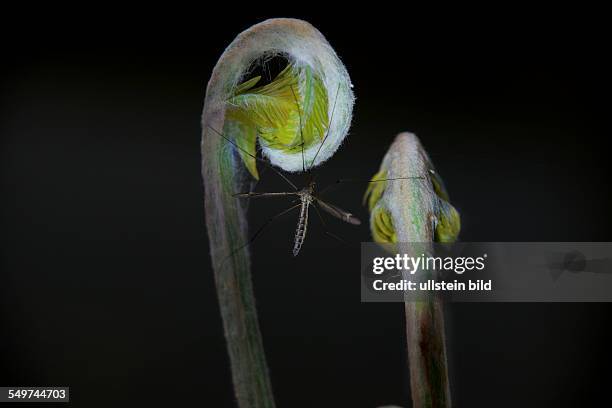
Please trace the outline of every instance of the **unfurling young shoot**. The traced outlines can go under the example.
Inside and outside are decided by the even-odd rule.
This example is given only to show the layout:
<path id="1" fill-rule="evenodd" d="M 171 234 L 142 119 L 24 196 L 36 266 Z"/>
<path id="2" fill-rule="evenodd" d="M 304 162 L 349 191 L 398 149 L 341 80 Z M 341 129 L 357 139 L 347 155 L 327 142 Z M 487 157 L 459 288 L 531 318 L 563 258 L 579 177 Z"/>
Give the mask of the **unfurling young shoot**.
<path id="1" fill-rule="evenodd" d="M 418 138 L 413 134 L 405 132 L 398 135 L 385 156 L 378 173 L 372 179 L 391 179 L 399 177 L 422 176 L 419 180 L 398 180 L 370 184 L 364 197 L 370 212 L 370 229 L 375 241 L 394 251 L 401 251 L 401 243 L 419 243 L 419 251 L 432 252 L 431 242 L 452 242 L 457 239 L 460 229 L 460 217 L 456 209 L 451 205 L 444 185 Z M 417 408 L 432 407 L 451 407 L 451 402 L 446 357 L 443 311 L 441 301 L 434 296 L 423 301 L 405 301 L 407 342 L 413 406 Z"/>
<path id="2" fill-rule="evenodd" d="M 381 243 L 414 242 L 437 242 L 448 243 L 456 240 L 460 231 L 460 217 L 458 211 L 449 203 L 449 197 L 444 184 L 416 135 L 406 132 L 398 135 L 385 157 L 377 174 L 371 180 L 389 180 L 384 182 L 370 183 L 363 198 L 370 212 L 370 226 L 374 241 Z M 421 175 L 420 179 L 406 180 L 400 178 L 416 177 Z"/>
<path id="3" fill-rule="evenodd" d="M 327 92 L 321 78 L 314 73 L 311 67 L 291 63 L 269 84 L 254 88 L 261 78 L 257 76 L 237 86 L 232 96 L 228 101 L 227 118 L 225 125 L 226 134 L 232 135 L 240 148 L 239 154 L 250 173 L 255 179 L 259 179 L 255 157 L 257 153 L 256 141 L 257 135 L 263 150 L 270 155 L 281 153 L 294 156 L 304 154 L 304 168 L 312 167 L 312 159 L 308 162 L 305 157 L 312 147 L 322 143 L 329 127 L 328 102 Z"/>
<path id="4" fill-rule="evenodd" d="M 264 146 L 285 149 L 287 154 L 301 154 L 303 171 L 308 172 L 310 180 L 304 188 L 299 189 L 284 175 L 276 170 L 267 162 L 257 157 L 255 136 L 241 143 L 232 141 L 225 135 L 218 134 L 235 147 L 246 167 L 255 179 L 260 178 L 256 165 L 257 161 L 262 162 L 278 174 L 291 187 L 293 191 L 275 192 L 258 192 L 252 191 L 233 194 L 238 198 L 247 198 L 295 197 L 299 203 L 272 217 L 255 232 L 250 240 L 233 250 L 230 257 L 253 242 L 270 222 L 300 207 L 299 217 L 294 239 L 293 256 L 297 256 L 300 252 L 307 233 L 310 207 L 314 207 L 326 234 L 342 241 L 328 230 L 320 212 L 322 210 L 348 223 L 359 225 L 360 221 L 350 213 L 324 201 L 317 195 L 315 180 L 311 170 L 321 150 L 325 148 L 329 137 L 329 124 L 334 116 L 336 105 L 335 99 L 330 116 L 323 108 L 327 106 L 326 92 L 318 78 L 312 76 L 309 67 L 302 70 L 296 69 L 289 65 L 269 84 L 258 88 L 252 88 L 261 78 L 255 77 L 237 86 L 235 94 L 230 100 L 231 105 L 228 109 L 228 119 L 225 128 L 253 129 L 253 135 L 258 135 L 265 141 Z M 310 148 L 313 144 L 316 148 L 313 158 L 306 163 L 305 150 Z M 302 90 L 300 78 L 302 71 L 306 73 L 306 91 Z"/>
<path id="5" fill-rule="evenodd" d="M 250 259 L 248 250 L 238 252 L 225 263 L 227 256 L 237 244 L 247 242 L 249 238 L 245 204 L 234 197 L 234 193 L 249 191 L 259 177 L 256 162 L 265 160 L 256 155 L 258 144 L 264 157 L 273 165 L 290 172 L 304 171 L 320 164 L 332 156 L 346 136 L 350 124 L 354 99 L 348 74 L 342 63 L 321 33 L 308 23 L 293 19 L 271 19 L 256 25 L 239 34 L 225 51 L 215 66 L 207 87 L 202 120 L 202 175 L 204 180 L 206 221 L 215 280 L 230 359 L 236 399 L 241 408 L 273 408 L 275 404 L 267 369 L 255 306 L 250 271 Z M 275 56 L 285 57 L 289 65 L 271 84 L 259 86 L 260 78 L 248 78 L 252 66 Z"/>

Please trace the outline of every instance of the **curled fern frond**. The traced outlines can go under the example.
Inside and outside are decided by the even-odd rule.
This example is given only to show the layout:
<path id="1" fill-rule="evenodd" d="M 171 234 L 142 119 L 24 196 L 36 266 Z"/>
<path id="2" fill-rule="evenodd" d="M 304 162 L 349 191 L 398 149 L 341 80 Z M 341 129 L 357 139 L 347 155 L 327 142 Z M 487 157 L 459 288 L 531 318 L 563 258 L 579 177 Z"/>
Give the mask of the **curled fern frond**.
<path id="1" fill-rule="evenodd" d="M 431 233 L 433 241 L 447 243 L 456 241 L 460 231 L 460 214 L 450 203 L 447 191 L 441 178 L 435 170 L 431 161 L 415 135 L 408 133 L 401 133 L 397 138 L 385 157 L 378 172 L 371 180 L 389 179 L 392 181 L 371 183 L 365 192 L 364 201 L 367 200 L 369 210 L 371 214 L 371 228 L 374 240 L 380 243 L 397 242 L 388 240 L 396 231 L 391 234 L 383 234 L 390 225 L 398 224 L 403 231 L 400 242 L 416 242 Z M 383 225 L 382 214 L 391 214 L 392 220 Z M 395 178 L 416 177 L 420 176 L 424 179 L 392 180 Z"/>
<path id="2" fill-rule="evenodd" d="M 393 244 L 397 243 L 397 234 L 395 230 L 390 212 L 382 206 L 378 206 L 372 213 L 371 230 L 374 241 L 383 244 Z"/>
<path id="3" fill-rule="evenodd" d="M 348 133 L 354 100 L 349 76 L 344 66 L 322 34 L 309 23 L 300 20 L 283 18 L 266 20 L 240 33 L 226 49 L 215 66 L 207 86 L 202 119 L 202 173 L 204 184 L 206 219 L 212 264 L 230 360 L 237 404 L 242 408 L 273 408 L 275 404 L 259 329 L 251 279 L 249 250 L 245 249 L 228 258 L 236 246 L 249 240 L 246 206 L 232 195 L 236 192 L 247 191 L 253 187 L 253 179 L 258 179 L 256 154 L 258 145 L 272 164 L 286 171 L 301 171 L 324 162 L 334 154 Z M 261 85 L 261 77 L 246 78 L 256 62 L 274 56 L 286 57 L 289 65 L 271 84 Z"/>
<path id="4" fill-rule="evenodd" d="M 311 67 L 291 63 L 270 83 L 253 89 L 260 77 L 249 79 L 236 87 L 233 95 L 228 100 L 227 119 L 226 126 L 232 126 L 232 123 L 238 123 L 245 132 L 248 140 L 241 143 L 251 153 L 256 151 L 256 140 L 251 137 L 255 132 L 261 139 L 261 144 L 269 149 L 292 155 L 301 155 L 302 150 L 307 151 L 317 142 L 321 144 L 329 127 L 328 102 L 328 95 L 321 77 L 313 72 Z M 260 178 L 253 159 L 243 152 L 241 156 L 250 173 L 256 179 Z"/>
<path id="5" fill-rule="evenodd" d="M 367 188 L 363 199 L 364 203 L 367 202 L 370 213 L 374 208 L 382 196 L 386 186 L 386 181 L 381 181 L 387 178 L 385 170 L 381 170 L 373 176 Z"/>

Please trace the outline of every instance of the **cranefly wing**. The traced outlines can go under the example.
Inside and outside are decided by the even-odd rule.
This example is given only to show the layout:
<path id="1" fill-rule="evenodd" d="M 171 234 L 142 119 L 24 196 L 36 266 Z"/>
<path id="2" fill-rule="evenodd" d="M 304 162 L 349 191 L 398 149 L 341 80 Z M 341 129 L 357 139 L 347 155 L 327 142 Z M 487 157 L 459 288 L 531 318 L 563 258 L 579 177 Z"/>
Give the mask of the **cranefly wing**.
<path id="1" fill-rule="evenodd" d="M 347 212 L 331 204 L 325 202 L 320 199 L 315 197 L 315 203 L 319 205 L 321 209 L 325 210 L 325 211 L 334 216 L 348 223 L 355 225 L 360 225 L 361 221 L 350 213 Z"/>

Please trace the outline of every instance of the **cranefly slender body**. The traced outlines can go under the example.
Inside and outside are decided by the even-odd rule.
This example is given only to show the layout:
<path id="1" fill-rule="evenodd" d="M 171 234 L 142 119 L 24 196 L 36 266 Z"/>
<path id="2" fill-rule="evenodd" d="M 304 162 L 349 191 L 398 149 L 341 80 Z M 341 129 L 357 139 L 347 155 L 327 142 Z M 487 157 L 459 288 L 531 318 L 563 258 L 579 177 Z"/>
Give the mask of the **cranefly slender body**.
<path id="1" fill-rule="evenodd" d="M 300 214 L 296 231 L 294 240 L 293 255 L 297 256 L 299 253 L 305 238 L 307 230 L 308 224 L 308 217 L 310 204 L 313 202 L 313 198 L 312 194 L 314 185 L 310 183 L 309 187 L 304 189 L 298 193 L 301 203 Z"/>
<path id="2" fill-rule="evenodd" d="M 340 209 L 333 205 L 325 202 L 315 195 L 315 183 L 311 181 L 307 186 L 301 190 L 293 192 L 279 192 L 265 193 L 251 192 L 234 194 L 239 198 L 254 198 L 267 197 L 290 196 L 298 196 L 300 203 L 293 206 L 271 218 L 264 226 L 257 231 L 251 240 L 246 245 L 253 241 L 261 231 L 268 223 L 281 216 L 299 207 L 300 211 L 299 217 L 294 239 L 293 256 L 297 256 L 301 249 L 305 239 L 308 227 L 309 213 L 311 205 L 314 207 L 324 225 L 324 223 L 319 211 L 320 208 L 337 218 L 345 222 L 355 225 L 359 225 L 360 221 L 350 213 Z M 325 233 L 335 238 L 338 238 L 326 230 Z"/>
<path id="3" fill-rule="evenodd" d="M 301 205 L 300 214 L 296 231 L 294 241 L 293 256 L 297 256 L 299 253 L 305 238 L 307 230 L 308 224 L 308 219 L 309 207 L 312 201 L 312 196 L 308 194 L 300 195 Z"/>

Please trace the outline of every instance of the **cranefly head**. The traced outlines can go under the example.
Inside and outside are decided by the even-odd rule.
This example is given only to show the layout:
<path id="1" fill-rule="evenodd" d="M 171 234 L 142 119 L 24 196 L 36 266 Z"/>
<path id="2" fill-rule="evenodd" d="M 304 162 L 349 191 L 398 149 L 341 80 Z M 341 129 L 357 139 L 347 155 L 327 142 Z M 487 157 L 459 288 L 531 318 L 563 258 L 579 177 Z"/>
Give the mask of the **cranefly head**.
<path id="1" fill-rule="evenodd" d="M 442 181 L 418 138 L 412 133 L 404 132 L 397 136 L 385 156 L 378 173 L 373 177 L 364 197 L 370 212 L 370 226 L 374 241 L 384 244 L 393 244 L 399 242 L 452 242 L 457 239 L 460 229 L 460 216 L 456 209 L 450 204 L 448 194 Z"/>

